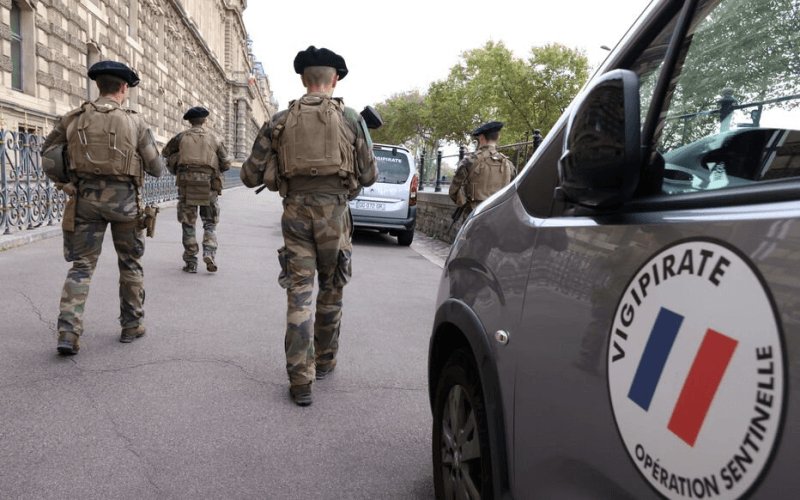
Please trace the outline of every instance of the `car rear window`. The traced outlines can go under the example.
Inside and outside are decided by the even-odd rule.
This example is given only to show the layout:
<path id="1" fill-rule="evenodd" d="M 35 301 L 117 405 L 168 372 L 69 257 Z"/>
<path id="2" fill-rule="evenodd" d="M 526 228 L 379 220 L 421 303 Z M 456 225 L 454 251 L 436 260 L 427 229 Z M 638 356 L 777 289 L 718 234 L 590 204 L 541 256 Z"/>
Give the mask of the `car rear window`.
<path id="1" fill-rule="evenodd" d="M 393 184 L 404 184 L 410 175 L 410 167 L 408 159 L 406 155 L 398 150 L 394 156 L 392 151 L 376 150 L 374 152 L 377 162 L 378 175 L 377 182 Z"/>

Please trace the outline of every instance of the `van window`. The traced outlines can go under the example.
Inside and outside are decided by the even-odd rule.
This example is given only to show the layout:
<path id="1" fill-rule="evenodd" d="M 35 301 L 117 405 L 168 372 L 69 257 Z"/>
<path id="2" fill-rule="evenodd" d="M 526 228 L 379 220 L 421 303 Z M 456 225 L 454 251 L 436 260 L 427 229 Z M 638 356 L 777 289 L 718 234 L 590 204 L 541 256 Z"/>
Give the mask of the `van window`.
<path id="1" fill-rule="evenodd" d="M 378 176 L 376 182 L 392 184 L 402 184 L 406 182 L 410 174 L 410 167 L 408 158 L 405 154 L 398 151 L 393 155 L 391 150 L 387 151 L 381 150 L 373 150 L 377 161 Z"/>
<path id="2" fill-rule="evenodd" d="M 800 30 L 798 26 L 798 3 L 794 0 L 701 0 L 683 48 L 684 55 L 672 79 L 673 83 L 665 121 L 661 124 L 657 145 L 666 162 L 663 190 L 665 194 L 679 194 L 749 185 L 759 182 L 800 176 L 800 78 Z"/>

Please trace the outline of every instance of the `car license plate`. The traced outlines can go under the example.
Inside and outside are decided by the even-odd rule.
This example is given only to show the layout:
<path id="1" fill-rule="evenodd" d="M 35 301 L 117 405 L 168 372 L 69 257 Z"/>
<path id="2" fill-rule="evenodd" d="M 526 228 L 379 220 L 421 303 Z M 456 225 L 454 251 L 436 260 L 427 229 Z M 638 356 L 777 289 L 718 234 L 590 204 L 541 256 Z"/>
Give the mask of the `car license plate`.
<path id="1" fill-rule="evenodd" d="M 373 210 L 377 210 L 381 211 L 385 210 L 385 204 L 380 202 L 356 201 L 356 208 L 360 209 Z"/>

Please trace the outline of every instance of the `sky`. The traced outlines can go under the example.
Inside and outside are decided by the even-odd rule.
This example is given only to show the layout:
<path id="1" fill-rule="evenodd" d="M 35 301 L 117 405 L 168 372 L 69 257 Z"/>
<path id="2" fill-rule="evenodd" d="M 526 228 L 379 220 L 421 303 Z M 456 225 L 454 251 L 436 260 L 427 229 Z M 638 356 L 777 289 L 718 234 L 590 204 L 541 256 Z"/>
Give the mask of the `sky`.
<path id="1" fill-rule="evenodd" d="M 557 0 L 545 2 L 535 1 L 504 0 L 444 2 L 436 0 L 420 0 L 364 2 L 358 1 L 325 2 L 314 0 L 299 2 L 260 0 L 249 0 L 244 15 L 245 26 L 252 41 L 255 58 L 262 63 L 274 95 L 281 109 L 306 92 L 292 66 L 296 54 L 310 45 L 328 48 L 345 58 L 349 73 L 337 86 L 333 96 L 343 97 L 347 106 L 358 109 L 381 102 L 396 94 L 417 89 L 424 94 L 432 82 L 445 79 L 464 51 L 482 47 L 488 41 L 503 42 L 518 58 L 527 58 L 532 47 L 556 42 L 585 52 L 593 69 L 597 67 L 609 53 L 600 46 L 614 47 L 651 0 L 617 0 L 602 2 L 595 0 Z"/>

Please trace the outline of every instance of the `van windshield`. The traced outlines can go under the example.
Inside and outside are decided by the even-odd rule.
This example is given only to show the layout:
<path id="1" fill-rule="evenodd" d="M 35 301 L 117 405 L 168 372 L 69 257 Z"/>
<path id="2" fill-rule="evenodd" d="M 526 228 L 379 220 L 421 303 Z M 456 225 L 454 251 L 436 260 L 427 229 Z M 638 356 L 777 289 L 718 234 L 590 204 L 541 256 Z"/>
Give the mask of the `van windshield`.
<path id="1" fill-rule="evenodd" d="M 391 151 L 375 150 L 374 152 L 377 162 L 378 176 L 376 182 L 394 184 L 404 184 L 410 175 L 410 168 L 407 156 L 399 152 L 394 156 Z"/>

